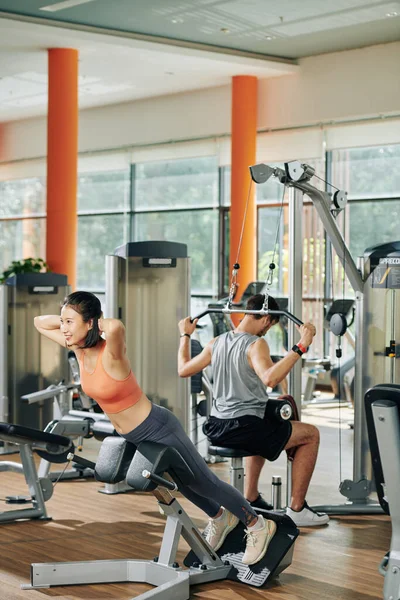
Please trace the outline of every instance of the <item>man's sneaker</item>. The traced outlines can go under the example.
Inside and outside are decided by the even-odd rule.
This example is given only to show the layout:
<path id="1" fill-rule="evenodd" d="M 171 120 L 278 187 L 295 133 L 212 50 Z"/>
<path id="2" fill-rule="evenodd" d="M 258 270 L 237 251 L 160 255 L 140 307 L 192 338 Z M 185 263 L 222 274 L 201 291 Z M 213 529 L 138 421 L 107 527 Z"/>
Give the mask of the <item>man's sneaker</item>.
<path id="1" fill-rule="evenodd" d="M 329 516 L 324 513 L 318 513 L 308 506 L 307 502 L 305 502 L 301 511 L 295 511 L 290 508 L 286 508 L 286 513 L 294 522 L 298 527 L 310 527 L 324 525 L 329 522 Z"/>
<path id="2" fill-rule="evenodd" d="M 273 506 L 264 500 L 260 493 L 257 498 L 249 504 L 257 511 L 257 509 L 262 510 L 269 511 L 273 510 Z"/>
<path id="3" fill-rule="evenodd" d="M 239 521 L 238 517 L 237 517 L 225 509 L 221 518 L 215 519 L 209 518 L 208 524 L 203 532 L 203 536 L 215 552 L 221 547 L 228 534 L 238 525 Z"/>
<path id="4" fill-rule="evenodd" d="M 246 538 L 246 549 L 242 559 L 242 563 L 248 565 L 252 565 L 260 561 L 266 553 L 269 544 L 277 528 L 275 521 L 264 519 L 261 515 L 258 519 L 262 519 L 264 523 L 262 528 L 257 530 L 245 530 Z"/>

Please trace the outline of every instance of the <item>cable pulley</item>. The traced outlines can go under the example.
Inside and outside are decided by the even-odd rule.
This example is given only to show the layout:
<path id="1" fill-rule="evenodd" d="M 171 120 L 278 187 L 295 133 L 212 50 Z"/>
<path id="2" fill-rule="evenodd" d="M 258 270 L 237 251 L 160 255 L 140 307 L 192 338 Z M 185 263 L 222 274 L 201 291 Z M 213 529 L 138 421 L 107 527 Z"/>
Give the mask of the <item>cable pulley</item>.
<path id="1" fill-rule="evenodd" d="M 331 318 L 329 324 L 330 331 L 336 336 L 343 336 L 347 330 L 348 325 L 346 316 L 342 313 L 335 313 Z"/>

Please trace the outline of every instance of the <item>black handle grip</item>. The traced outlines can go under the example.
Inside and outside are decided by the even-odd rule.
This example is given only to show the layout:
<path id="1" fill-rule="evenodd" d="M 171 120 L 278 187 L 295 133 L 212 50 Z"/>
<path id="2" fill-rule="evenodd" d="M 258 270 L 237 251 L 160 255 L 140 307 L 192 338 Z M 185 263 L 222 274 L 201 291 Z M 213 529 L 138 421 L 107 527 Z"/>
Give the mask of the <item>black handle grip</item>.
<path id="1" fill-rule="evenodd" d="M 209 308 L 199 314 L 195 317 L 191 318 L 191 323 L 196 319 L 200 319 L 205 316 L 212 313 L 214 314 L 218 313 L 229 314 L 260 314 L 260 311 L 255 311 L 243 309 L 212 308 Z M 304 324 L 303 322 L 291 313 L 285 310 L 268 310 L 267 314 L 274 315 L 281 315 L 285 316 L 299 326 Z"/>
<path id="2" fill-rule="evenodd" d="M 178 489 L 177 485 L 175 483 L 168 480 L 158 475 L 154 474 L 153 474 L 147 470 L 144 470 L 141 475 L 147 479 L 149 479 L 158 485 L 160 485 L 172 491 L 174 491 Z"/>
<path id="3" fill-rule="evenodd" d="M 96 464 L 97 463 L 95 463 L 75 454 L 71 455 L 72 454 L 68 455 L 68 460 L 72 460 L 76 463 L 86 468 L 91 468 L 89 469 L 95 470 Z"/>

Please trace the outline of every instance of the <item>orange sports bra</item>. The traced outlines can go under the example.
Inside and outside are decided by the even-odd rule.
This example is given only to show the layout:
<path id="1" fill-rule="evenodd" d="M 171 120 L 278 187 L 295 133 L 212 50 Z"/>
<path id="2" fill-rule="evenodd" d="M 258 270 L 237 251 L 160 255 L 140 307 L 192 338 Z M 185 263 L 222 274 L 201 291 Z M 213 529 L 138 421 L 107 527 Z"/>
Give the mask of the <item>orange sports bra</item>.
<path id="1" fill-rule="evenodd" d="M 84 350 L 82 356 L 82 360 L 79 360 L 81 385 L 84 392 L 98 403 L 104 412 L 112 414 L 120 412 L 136 404 L 141 399 L 142 391 L 132 371 L 129 374 L 124 380 L 117 380 L 111 377 L 104 369 L 102 362 L 102 357 L 106 344 L 105 342 L 99 353 L 94 371 L 91 373 L 87 372 L 84 367 Z"/>

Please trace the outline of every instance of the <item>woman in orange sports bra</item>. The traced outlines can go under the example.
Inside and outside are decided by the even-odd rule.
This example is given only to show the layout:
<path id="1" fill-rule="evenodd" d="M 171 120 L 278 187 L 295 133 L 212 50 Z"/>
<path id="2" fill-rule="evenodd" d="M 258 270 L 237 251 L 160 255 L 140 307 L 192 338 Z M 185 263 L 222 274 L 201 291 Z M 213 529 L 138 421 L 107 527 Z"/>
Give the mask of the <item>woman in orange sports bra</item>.
<path id="1" fill-rule="evenodd" d="M 209 468 L 188 437 L 179 421 L 171 411 L 152 403 L 142 391 L 133 373 L 126 353 L 125 328 L 122 322 L 116 319 L 103 319 L 100 301 L 90 292 L 78 291 L 67 296 L 61 308 L 61 315 L 36 316 L 33 323 L 39 332 L 59 344 L 74 351 L 79 361 L 82 389 L 99 404 L 110 420 L 119 434 L 135 445 L 145 440 L 159 443 L 176 448 L 191 468 L 196 477 L 196 482 L 180 488 L 180 492 L 208 515 L 209 521 L 204 534 L 210 545 L 217 551 L 227 536 L 241 520 L 246 525 L 247 540 L 246 551 L 242 559 L 245 564 L 254 564 L 264 556 L 276 529 L 274 521 L 263 519 L 236 489 L 219 479 Z"/>

